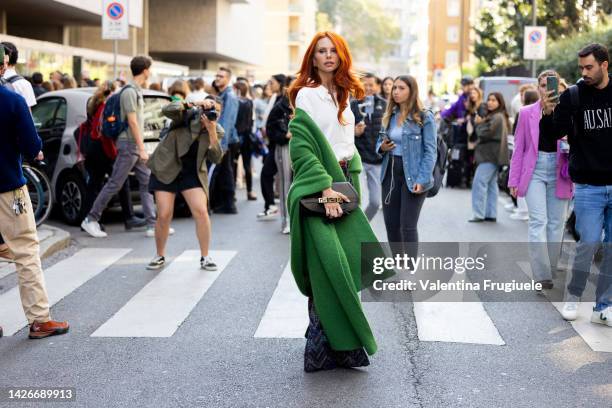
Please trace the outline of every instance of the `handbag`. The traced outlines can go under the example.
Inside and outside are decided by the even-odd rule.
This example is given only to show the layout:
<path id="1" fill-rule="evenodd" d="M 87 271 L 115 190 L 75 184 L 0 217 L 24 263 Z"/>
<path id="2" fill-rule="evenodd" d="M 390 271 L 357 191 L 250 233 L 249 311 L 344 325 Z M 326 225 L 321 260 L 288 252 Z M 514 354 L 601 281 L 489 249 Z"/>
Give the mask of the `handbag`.
<path id="1" fill-rule="evenodd" d="M 358 193 L 350 182 L 332 182 L 332 188 L 333 190 L 343 194 L 351 201 L 347 202 L 338 199 L 343 215 L 348 214 L 358 208 L 359 202 Z M 312 216 L 326 217 L 326 213 L 324 204 L 325 200 L 320 193 L 315 195 L 306 197 L 301 199 L 300 203 L 303 215 Z M 328 202 L 336 202 L 335 199 L 330 198 Z"/>

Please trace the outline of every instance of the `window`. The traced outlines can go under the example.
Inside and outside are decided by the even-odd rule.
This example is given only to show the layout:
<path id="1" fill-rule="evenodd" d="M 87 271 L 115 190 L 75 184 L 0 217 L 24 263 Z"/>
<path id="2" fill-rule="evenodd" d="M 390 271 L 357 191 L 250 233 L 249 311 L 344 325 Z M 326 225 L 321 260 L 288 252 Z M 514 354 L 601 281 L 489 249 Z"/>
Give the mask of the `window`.
<path id="1" fill-rule="evenodd" d="M 144 99 L 143 117 L 144 121 L 144 137 L 145 141 L 158 141 L 161 130 L 164 126 L 166 120 L 162 113 L 162 108 L 169 103 L 169 99 L 164 97 L 146 96 Z"/>
<path id="2" fill-rule="evenodd" d="M 452 67 L 458 65 L 459 59 L 458 54 L 459 56 L 458 51 L 451 50 L 447 51 L 446 50 L 445 61 L 445 67 L 447 68 Z"/>
<path id="3" fill-rule="evenodd" d="M 36 130 L 39 131 L 52 128 L 55 124 L 56 113 L 60 105 L 63 107 L 60 114 L 63 115 L 63 122 L 65 125 L 66 115 L 66 105 L 62 98 L 49 98 L 38 102 L 32 109 L 32 113 Z"/>
<path id="4" fill-rule="evenodd" d="M 447 29 L 447 42 L 450 43 L 458 43 L 459 41 L 459 30 L 458 26 L 449 26 Z"/>
<path id="5" fill-rule="evenodd" d="M 447 16 L 450 17 L 459 17 L 460 15 L 460 0 L 447 0 Z"/>

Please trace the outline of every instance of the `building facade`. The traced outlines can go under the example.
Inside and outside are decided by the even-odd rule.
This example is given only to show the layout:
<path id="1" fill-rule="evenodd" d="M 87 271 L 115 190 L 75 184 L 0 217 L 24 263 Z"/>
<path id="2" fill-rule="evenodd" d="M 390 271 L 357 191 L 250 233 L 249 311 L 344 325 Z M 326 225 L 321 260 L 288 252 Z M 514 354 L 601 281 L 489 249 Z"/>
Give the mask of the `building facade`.
<path id="1" fill-rule="evenodd" d="M 473 52 L 473 46 L 475 39 L 475 34 L 473 28 L 481 1 L 477 0 L 430 0 L 429 7 L 429 32 L 428 77 L 435 92 L 452 92 L 462 74 L 462 69 L 475 63 Z"/>

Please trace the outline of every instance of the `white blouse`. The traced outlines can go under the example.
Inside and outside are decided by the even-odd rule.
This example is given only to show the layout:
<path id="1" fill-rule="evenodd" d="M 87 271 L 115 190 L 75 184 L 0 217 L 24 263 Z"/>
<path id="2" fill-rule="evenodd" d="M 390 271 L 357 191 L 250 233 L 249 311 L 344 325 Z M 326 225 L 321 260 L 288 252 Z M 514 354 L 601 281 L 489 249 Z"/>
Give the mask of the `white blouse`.
<path id="1" fill-rule="evenodd" d="M 350 108 L 350 104 L 348 104 L 343 113 L 343 119 L 348 124 L 344 125 L 340 124 L 337 117 L 338 109 L 328 91 L 323 85 L 313 88 L 303 87 L 298 93 L 296 99 L 296 107 L 305 111 L 318 126 L 327 139 L 338 160 L 350 160 L 353 156 L 356 150 L 354 140 L 355 117 Z"/>

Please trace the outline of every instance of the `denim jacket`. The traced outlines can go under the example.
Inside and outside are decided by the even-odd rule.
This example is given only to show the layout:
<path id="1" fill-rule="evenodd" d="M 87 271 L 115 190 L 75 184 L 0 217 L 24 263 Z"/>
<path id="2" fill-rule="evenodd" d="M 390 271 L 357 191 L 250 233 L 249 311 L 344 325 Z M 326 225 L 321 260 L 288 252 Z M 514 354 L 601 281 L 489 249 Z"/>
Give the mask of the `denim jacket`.
<path id="1" fill-rule="evenodd" d="M 430 111 L 423 112 L 423 126 L 418 125 L 411 116 L 405 120 L 402 126 L 402 150 L 403 166 L 407 187 L 413 193 L 415 184 L 421 184 L 425 192 L 432 188 L 434 183 L 433 172 L 434 167 L 437 156 L 436 127 L 433 115 Z M 379 150 L 383 140 L 387 135 L 387 129 L 383 126 L 379 134 L 376 149 L 383 157 L 381 173 L 381 182 L 384 180 L 386 172 L 389 167 L 390 158 L 392 151 L 383 152 Z M 395 112 L 389 121 L 397 120 Z"/>
<path id="2" fill-rule="evenodd" d="M 221 140 L 221 146 L 224 152 L 227 150 L 229 144 L 239 143 L 239 139 L 237 131 L 235 127 L 237 116 L 238 115 L 239 101 L 229 85 L 219 96 L 220 96 L 223 102 L 222 111 L 218 123 L 221 125 L 225 132 L 226 137 Z"/>

